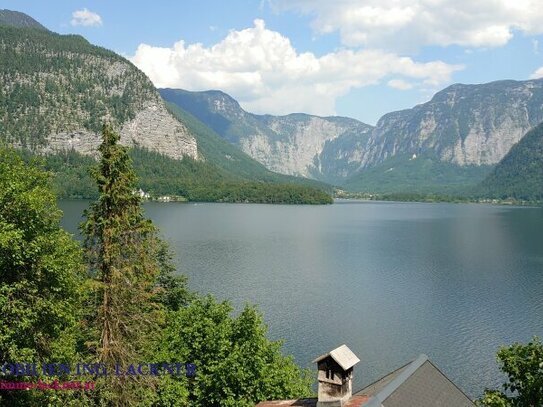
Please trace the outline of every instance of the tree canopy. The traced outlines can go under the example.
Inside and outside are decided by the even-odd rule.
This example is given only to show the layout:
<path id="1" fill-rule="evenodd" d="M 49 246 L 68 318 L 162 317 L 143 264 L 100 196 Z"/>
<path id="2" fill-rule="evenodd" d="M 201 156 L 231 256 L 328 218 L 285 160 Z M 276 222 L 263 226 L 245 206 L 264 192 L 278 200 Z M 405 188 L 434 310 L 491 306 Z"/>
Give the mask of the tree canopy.
<path id="1" fill-rule="evenodd" d="M 496 355 L 502 372 L 506 374 L 508 379 L 503 385 L 501 390 L 486 390 L 484 396 L 480 401 L 480 405 L 492 407 L 538 407 L 543 406 L 543 345 L 538 337 L 534 337 L 528 344 L 515 343 L 510 346 L 501 348 Z"/>
<path id="2" fill-rule="evenodd" d="M 184 278 L 176 278 L 167 246 L 158 236 L 156 228 L 144 216 L 139 195 L 135 194 L 136 178 L 127 148 L 118 144 L 119 136 L 108 126 L 104 126 L 101 159 L 94 173 L 100 195 L 86 213 L 87 220 L 83 225 L 90 275 L 95 281 L 91 304 L 89 324 L 95 328 L 90 335 L 96 343 L 94 351 L 97 360 L 107 365 L 139 363 L 146 358 L 157 363 L 189 363 L 196 366 L 196 378 L 164 376 L 159 377 L 105 378 L 100 380 L 101 385 L 96 401 L 107 400 L 108 405 L 132 405 L 249 406 L 263 399 L 301 396 L 310 394 L 311 379 L 306 371 L 300 370 L 290 358 L 280 355 L 280 343 L 268 340 L 261 315 L 253 307 L 246 307 L 238 317 L 232 317 L 232 307 L 227 303 L 218 303 L 210 297 L 200 297 L 187 291 Z"/>
<path id="3" fill-rule="evenodd" d="M 56 197 L 51 191 L 49 174 L 34 165 L 28 165 L 12 150 L 0 149 L 0 310 L 0 360 L 4 362 L 19 363 L 30 361 L 37 363 L 64 363 L 75 359 L 75 333 L 78 329 L 80 302 L 80 287 L 83 280 L 83 261 L 81 247 L 69 234 L 60 228 L 61 213 L 56 204 Z M 36 392 L 2 392 L 0 399 L 4 405 L 32 405 L 40 404 L 34 397 Z"/>

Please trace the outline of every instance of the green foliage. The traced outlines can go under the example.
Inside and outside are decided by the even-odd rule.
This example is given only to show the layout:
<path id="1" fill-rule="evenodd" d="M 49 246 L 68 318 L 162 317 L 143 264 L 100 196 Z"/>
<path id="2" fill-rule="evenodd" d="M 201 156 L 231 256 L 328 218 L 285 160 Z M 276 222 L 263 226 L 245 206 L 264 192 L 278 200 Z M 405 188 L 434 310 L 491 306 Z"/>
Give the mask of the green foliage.
<path id="1" fill-rule="evenodd" d="M 332 203 L 332 198 L 327 192 L 311 186 L 292 183 L 278 184 L 274 182 L 251 181 L 228 174 L 207 161 L 197 161 L 187 157 L 179 161 L 155 152 L 140 148 L 134 148 L 129 150 L 138 179 L 135 188 L 141 188 L 155 197 L 167 195 L 182 196 L 192 201 L 217 202 L 283 203 L 302 204 L 325 204 Z M 73 151 L 43 156 L 45 168 L 54 174 L 54 185 L 59 198 L 88 198 L 93 199 L 97 197 L 97 191 L 88 171 L 96 163 L 93 159 Z M 24 152 L 25 160 L 30 161 L 35 158 L 30 152 Z"/>
<path id="2" fill-rule="evenodd" d="M 82 252 L 77 242 L 58 225 L 62 214 L 56 205 L 56 196 L 50 191 L 50 175 L 34 164 L 24 162 L 14 150 L 0 149 L 0 310 L 0 361 L 7 362 L 65 363 L 75 359 L 75 337 L 73 332 L 77 330 L 80 305 L 79 287 L 83 279 Z M 40 405 L 48 400 L 48 395 L 36 391 L 28 392 L 2 392 L 0 402 L 4 405 Z"/>
<path id="3" fill-rule="evenodd" d="M 528 132 L 516 145 L 514 145 L 511 149 L 495 168 L 489 176 L 481 183 L 479 194 L 486 197 L 501 199 L 512 199 L 528 201 L 543 201 L 543 123 Z"/>
<path id="4" fill-rule="evenodd" d="M 186 157 L 181 160 L 175 160 L 158 153 L 138 148 L 131 150 L 135 168 L 137 173 L 140 178 L 139 187 L 155 196 L 168 195 L 182 196 L 191 201 L 214 202 L 278 203 L 297 204 L 323 204 L 332 203 L 331 197 L 324 191 L 307 186 L 291 184 L 279 184 L 245 180 L 229 176 L 218 170 L 214 165 Z"/>
<path id="5" fill-rule="evenodd" d="M 467 166 L 463 167 L 440 161 L 437 157 L 425 156 L 419 156 L 415 159 L 406 155 L 397 155 L 376 166 L 362 171 L 348 179 L 341 187 L 350 191 L 359 191 L 369 193 L 393 194 L 394 193 L 451 195 L 455 196 L 467 194 L 475 186 L 490 172 L 491 166 Z"/>
<path id="6" fill-rule="evenodd" d="M 144 218 L 139 196 L 135 194 L 136 178 L 126 147 L 118 144 L 119 136 L 108 126 L 104 126 L 102 143 L 99 148 L 101 159 L 93 174 L 99 188 L 99 198 L 85 212 L 86 220 L 81 227 L 85 237 L 84 242 L 91 274 L 95 282 L 89 306 L 88 325 L 92 327 L 90 335 L 94 342 L 90 347 L 97 361 L 104 364 L 113 371 L 115 365 L 125 366 L 145 359 L 148 355 L 150 339 L 158 329 L 162 311 L 158 305 L 155 291 L 163 262 L 167 262 L 163 245 L 159 243 L 157 231 L 149 220 Z M 108 401 L 108 405 L 134 405 L 149 397 L 148 393 L 156 381 L 153 377 L 143 376 L 110 376 L 101 381 L 97 396 Z"/>
<path id="7" fill-rule="evenodd" d="M 173 255 L 167 243 L 158 239 L 157 244 L 156 257 L 160 267 L 160 271 L 156 283 L 156 296 L 153 300 L 162 305 L 167 310 L 172 311 L 176 311 L 185 306 L 195 298 L 195 294 L 189 291 L 187 287 L 187 277 L 176 273 L 176 269 L 173 262 Z"/>
<path id="8" fill-rule="evenodd" d="M 508 347 L 501 348 L 497 354 L 497 358 L 500 365 L 500 369 L 508 376 L 508 381 L 503 384 L 503 392 L 495 390 L 486 390 L 484 397 L 479 401 L 479 405 L 493 407 L 536 407 L 543 406 L 543 344 L 536 336 L 527 344 L 515 343 Z"/>
<path id="9" fill-rule="evenodd" d="M 303 375 L 292 361 L 280 355 L 280 344 L 266 340 L 262 317 L 252 308 L 247 307 L 238 318 L 230 317 L 232 309 L 227 303 L 218 304 L 210 298 L 198 299 L 186 291 L 186 279 L 173 277 L 171 257 L 166 245 L 157 238 L 155 228 L 143 217 L 140 198 L 135 194 L 136 178 L 126 147 L 118 145 L 118 135 L 105 126 L 99 166 L 94 175 L 99 187 L 99 198 L 86 213 L 87 220 L 83 228 L 91 273 L 95 278 L 93 313 L 88 321 L 95 329 L 91 333 L 95 337 L 97 360 L 111 367 L 117 364 L 125 365 L 151 356 L 159 362 L 190 361 L 201 368 L 193 382 L 184 377 L 112 377 L 99 381 L 100 387 L 95 396 L 98 402 L 110 405 L 147 405 L 155 402 L 160 405 L 241 406 L 263 399 L 308 394 L 311 381 L 307 375 Z M 165 311 L 165 324 L 161 323 Z"/>
<path id="10" fill-rule="evenodd" d="M 195 117 L 174 103 L 166 102 L 169 111 L 183 123 L 184 123 L 196 138 L 199 152 L 207 162 L 211 163 L 231 178 L 242 179 L 248 181 L 257 181 L 284 184 L 292 184 L 317 188 L 331 193 L 331 186 L 318 181 L 276 173 L 269 170 L 263 165 L 250 157 L 239 149 L 225 140 L 213 130 Z"/>
<path id="11" fill-rule="evenodd" d="M 269 399 L 282 399 L 309 396 L 312 379 L 309 372 L 300 370 L 289 357 L 282 356 L 280 352 L 281 343 L 270 341 L 266 338 L 266 329 L 261 315 L 252 307 L 248 306 L 236 317 L 231 316 L 233 309 L 228 302 L 217 302 L 211 297 L 203 297 L 195 300 L 188 306 L 169 313 L 158 353 L 159 361 L 184 360 L 196 364 L 196 377 L 187 381 L 184 377 L 177 382 L 181 389 L 185 385 L 187 389 L 184 400 L 191 406 L 230 406 L 234 407 L 252 406 L 259 401 Z M 161 398 L 169 400 L 169 392 Z M 162 405 L 173 405 L 164 401 Z"/>
<path id="12" fill-rule="evenodd" d="M 390 201 L 401 202 L 429 202 L 433 203 L 444 202 L 461 203 L 470 202 L 469 198 L 464 196 L 435 194 L 431 193 L 427 194 L 415 193 L 410 193 L 407 192 L 403 193 L 396 193 L 382 194 L 372 195 L 371 199 L 374 200 Z"/>
<path id="13" fill-rule="evenodd" d="M 70 150 L 42 156 L 37 156 L 27 149 L 17 151 L 25 161 L 30 163 L 36 161 L 40 162 L 40 165 L 52 175 L 52 185 L 58 198 L 63 199 L 94 199 L 98 197 L 98 192 L 95 184 L 91 176 L 91 168 L 96 165 L 96 161 L 92 157 L 83 155 L 73 150 Z"/>
<path id="14" fill-rule="evenodd" d="M 140 198 L 134 194 L 136 179 L 126 147 L 118 145 L 118 136 L 106 126 L 100 151 L 103 157 L 93 174 L 99 187 L 100 196 L 86 213 L 87 220 L 83 226 L 90 279 L 83 281 L 82 253 L 79 247 L 58 225 L 60 214 L 55 205 L 55 196 L 51 193 L 48 174 L 20 158 L 12 150 L 0 152 L 0 302 L 3 312 L 0 316 L 0 354 L 2 360 L 75 363 L 81 361 L 88 363 L 102 362 L 112 369 L 112 365 L 152 361 L 168 363 L 186 361 L 198 366 L 195 379 L 165 375 L 157 377 L 112 375 L 94 378 L 98 386 L 93 392 L 51 392 L 35 391 L 6 393 L 0 401 L 8 405 L 118 406 L 122 405 L 155 406 L 250 406 L 261 400 L 307 396 L 311 394 L 311 378 L 309 372 L 298 368 L 291 358 L 280 354 L 281 343 L 267 340 L 262 315 L 249 305 L 236 317 L 232 316 L 232 307 L 226 302 L 218 303 L 210 297 L 199 297 L 187 290 L 185 276 L 176 276 L 167 245 L 157 237 L 157 229 L 143 217 Z"/>

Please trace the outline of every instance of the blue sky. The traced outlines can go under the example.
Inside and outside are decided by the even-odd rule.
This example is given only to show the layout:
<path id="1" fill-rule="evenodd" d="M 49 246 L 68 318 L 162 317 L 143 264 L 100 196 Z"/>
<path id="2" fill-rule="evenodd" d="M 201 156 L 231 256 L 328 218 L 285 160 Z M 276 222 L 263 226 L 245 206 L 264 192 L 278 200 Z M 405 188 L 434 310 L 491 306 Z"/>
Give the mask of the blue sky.
<path id="1" fill-rule="evenodd" d="M 481 83 L 503 79 L 523 80 L 543 76 L 543 7 L 538 0 L 338 0 L 303 0 L 155 1 L 151 2 L 58 0 L 53 2 L 8 0 L 1 3 L 0 7 L 25 12 L 55 32 L 81 34 L 91 42 L 113 50 L 127 57 L 145 72 L 158 87 L 174 87 L 192 90 L 221 89 L 238 99 L 244 108 L 255 113 L 285 114 L 292 112 L 350 116 L 374 125 L 382 114 L 427 101 L 437 91 L 453 83 Z"/>

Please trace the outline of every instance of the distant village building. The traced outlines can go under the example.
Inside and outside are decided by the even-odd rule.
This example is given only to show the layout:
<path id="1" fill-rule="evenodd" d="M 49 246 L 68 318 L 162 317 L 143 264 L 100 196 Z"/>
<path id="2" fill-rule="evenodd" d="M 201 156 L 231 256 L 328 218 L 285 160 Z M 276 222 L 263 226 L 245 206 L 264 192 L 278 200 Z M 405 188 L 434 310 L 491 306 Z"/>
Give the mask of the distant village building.
<path id="1" fill-rule="evenodd" d="M 424 355 L 401 367 L 353 394 L 352 390 L 353 368 L 360 360 L 356 356 L 345 344 L 314 360 L 317 364 L 318 398 L 306 399 L 270 401 L 259 402 L 255 407 L 407 407 L 472 407 L 476 405 Z"/>
<path id="2" fill-rule="evenodd" d="M 134 192 L 134 194 L 138 196 L 143 199 L 150 199 L 150 194 L 144 191 L 140 188 L 140 189 Z"/>

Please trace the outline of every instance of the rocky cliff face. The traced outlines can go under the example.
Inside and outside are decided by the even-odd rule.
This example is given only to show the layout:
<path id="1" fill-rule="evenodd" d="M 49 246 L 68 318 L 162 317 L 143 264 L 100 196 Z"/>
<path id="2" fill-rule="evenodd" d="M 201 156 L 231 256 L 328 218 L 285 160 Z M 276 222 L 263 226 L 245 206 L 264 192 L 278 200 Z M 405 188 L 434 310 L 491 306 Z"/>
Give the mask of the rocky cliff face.
<path id="1" fill-rule="evenodd" d="M 518 142 L 527 131 L 543 120 L 543 80 L 519 81 L 501 81 L 478 85 L 453 85 L 436 94 L 431 101 L 407 110 L 387 114 L 380 119 L 369 140 L 366 150 L 361 156 L 361 166 L 366 169 L 398 154 L 416 154 L 430 152 L 442 161 L 462 166 L 495 164 L 501 160 L 514 144 Z"/>
<path id="2" fill-rule="evenodd" d="M 348 174 L 350 163 L 356 162 L 359 147 L 365 144 L 366 137 L 371 130 L 370 126 L 353 119 L 338 117 L 320 117 L 302 114 L 294 114 L 285 116 L 256 116 L 258 120 L 274 133 L 272 137 L 267 137 L 263 134 L 250 135 L 240 140 L 240 146 L 242 150 L 274 171 L 283 173 L 320 179 L 329 181 L 342 178 Z"/>
<path id="3" fill-rule="evenodd" d="M 177 120 L 167 111 L 162 102 L 157 103 L 150 102 L 136 113 L 135 118 L 123 124 L 120 132 L 121 144 L 129 146 L 137 146 L 160 152 L 172 158 L 179 159 L 185 156 L 197 159 L 198 155 L 197 142 L 185 126 Z M 72 149 L 86 155 L 96 155 L 98 147 L 101 142 L 101 134 L 82 128 L 70 131 L 47 135 L 45 142 L 41 145 L 37 146 L 36 150 L 43 153 L 53 153 Z"/>
<path id="4" fill-rule="evenodd" d="M 478 85 L 453 85 L 439 92 L 428 102 L 406 110 L 390 113 L 382 117 L 375 128 L 352 119 L 331 117 L 325 118 L 299 114 L 278 117 L 253 115 L 244 111 L 235 100 L 221 92 L 190 92 L 178 90 L 161 90 L 162 96 L 185 109 L 213 128 L 223 137 L 274 171 L 304 176 L 337 183 L 399 155 L 404 156 L 423 155 L 445 163 L 460 166 L 484 166 L 497 164 L 527 131 L 543 121 L 543 80 L 524 81 L 501 81 Z"/>
<path id="5" fill-rule="evenodd" d="M 225 139 L 236 145 L 243 151 L 273 171 L 285 174 L 303 176 L 333 182 L 344 177 L 355 168 L 360 166 L 356 158 L 361 154 L 359 150 L 366 142 L 372 127 L 353 119 L 338 117 L 320 117 L 303 114 L 293 114 L 285 116 L 255 115 L 244 111 L 234 99 L 220 91 L 190 92 L 182 90 L 163 89 L 159 91 L 163 98 L 189 112 L 212 128 Z"/>
<path id="6" fill-rule="evenodd" d="M 2 11 L 0 16 L 12 24 L 0 23 L 0 80 L 2 84 L 0 92 L 0 139 L 14 146 L 27 148 L 39 152 L 51 152 L 70 149 L 86 154 L 95 154 L 100 141 L 101 125 L 106 120 L 111 121 L 121 134 L 121 143 L 149 148 L 173 158 L 180 158 L 184 156 L 198 157 L 196 141 L 188 129 L 168 112 L 162 99 L 148 78 L 127 60 L 105 49 L 91 45 L 82 37 L 70 35 L 59 35 L 48 31 L 29 28 L 29 20 L 21 13 L 13 14 Z"/>

